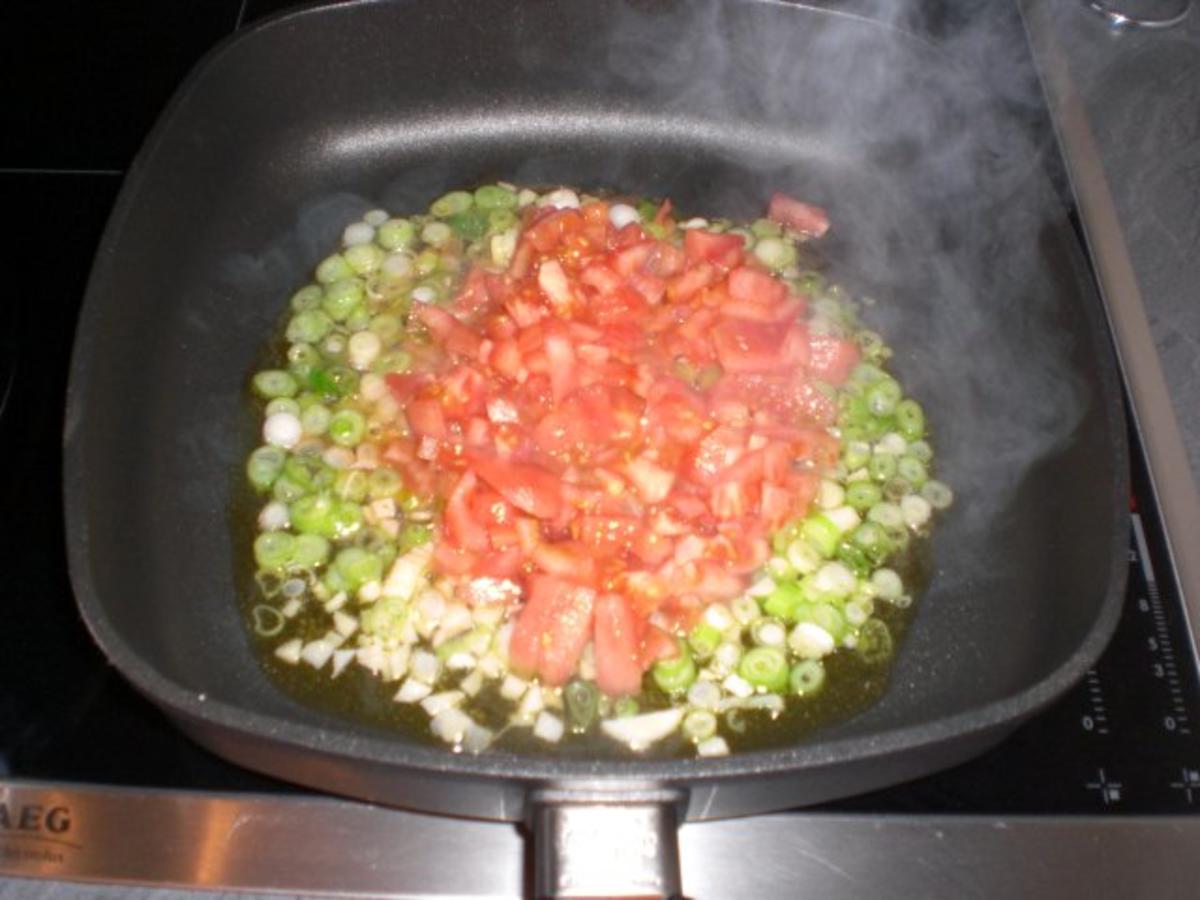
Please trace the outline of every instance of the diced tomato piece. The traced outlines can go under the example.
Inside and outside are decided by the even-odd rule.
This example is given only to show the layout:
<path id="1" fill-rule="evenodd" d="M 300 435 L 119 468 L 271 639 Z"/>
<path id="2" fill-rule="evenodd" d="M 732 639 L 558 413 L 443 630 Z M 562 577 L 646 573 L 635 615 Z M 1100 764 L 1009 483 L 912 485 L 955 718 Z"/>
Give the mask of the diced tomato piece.
<path id="1" fill-rule="evenodd" d="M 609 204 L 601 200 L 596 200 L 583 204 L 580 208 L 580 212 L 583 217 L 586 224 L 591 225 L 603 225 L 607 227 L 609 223 Z"/>
<path id="2" fill-rule="evenodd" d="M 432 381 L 432 376 L 424 373 L 419 374 L 409 373 L 398 373 L 390 372 L 385 375 L 385 381 L 393 397 L 402 404 L 417 392 L 419 388 Z"/>
<path id="3" fill-rule="evenodd" d="M 653 250 L 642 269 L 645 274 L 667 279 L 683 271 L 688 262 L 684 251 L 670 243 L 659 241 L 654 244 Z"/>
<path id="4" fill-rule="evenodd" d="M 645 630 L 642 640 L 640 656 L 640 662 L 643 669 L 648 668 L 659 660 L 678 658 L 680 652 L 678 641 L 675 637 L 666 631 L 654 625 L 649 625 Z"/>
<path id="5" fill-rule="evenodd" d="M 743 517 L 753 510 L 755 504 L 750 486 L 741 482 L 723 482 L 713 487 L 710 504 L 714 515 L 722 519 L 731 519 Z"/>
<path id="6" fill-rule="evenodd" d="M 742 584 L 741 578 L 721 563 L 706 562 L 698 565 L 697 569 L 698 575 L 694 588 L 694 592 L 707 599 L 712 600 L 724 599 L 736 594 L 741 588 Z"/>
<path id="7" fill-rule="evenodd" d="M 523 367 L 522 358 L 518 344 L 515 340 L 509 338 L 497 341 L 488 358 L 488 363 L 496 373 L 512 380 L 518 380 Z"/>
<path id="8" fill-rule="evenodd" d="M 747 451 L 735 462 L 716 473 L 716 479 L 718 483 L 734 481 L 744 484 L 758 483 L 764 476 L 765 457 L 762 449 Z"/>
<path id="9" fill-rule="evenodd" d="M 580 274 L 580 281 L 600 294 L 608 294 L 624 288 L 626 284 L 625 280 L 608 266 L 601 261 L 594 261 L 586 266 Z"/>
<path id="10" fill-rule="evenodd" d="M 783 482 L 792 469 L 792 463 L 797 457 L 796 452 L 786 443 L 782 441 L 771 441 L 761 450 L 763 478 L 778 484 Z"/>
<path id="11" fill-rule="evenodd" d="M 612 697 L 634 694 L 640 690 L 643 671 L 641 656 L 641 638 L 639 624 L 627 600 L 621 594 L 607 593 L 598 596 L 595 603 L 594 630 L 594 645 L 596 660 L 596 681 L 601 690 Z"/>
<path id="12" fill-rule="evenodd" d="M 771 308 L 783 303 L 787 296 L 787 286 L 780 281 L 761 269 L 744 266 L 733 270 L 728 277 L 728 291 L 731 300 L 767 308 Z"/>
<path id="13" fill-rule="evenodd" d="M 691 467 L 693 478 L 702 484 L 714 484 L 718 479 L 720 473 L 740 459 L 745 451 L 747 436 L 745 429 L 728 426 L 720 426 L 708 434 L 695 448 L 692 455 Z"/>
<path id="14" fill-rule="evenodd" d="M 823 208 L 797 200 L 783 193 L 776 193 L 772 195 L 768 208 L 767 218 L 790 228 L 798 232 L 819 238 L 827 232 L 830 225 L 827 213 Z"/>
<path id="15" fill-rule="evenodd" d="M 543 631 L 540 642 L 538 671 L 542 682 L 553 687 L 563 684 L 574 674 L 583 651 L 593 632 L 593 612 L 596 596 L 595 591 L 589 587 L 564 582 L 558 586 L 550 602 L 547 614 L 542 621 Z M 535 582 L 541 579 L 530 579 Z"/>
<path id="16" fill-rule="evenodd" d="M 509 579 L 517 577 L 521 573 L 524 555 L 519 547 L 514 546 L 494 551 L 481 557 L 473 573 L 491 579 Z"/>
<path id="17" fill-rule="evenodd" d="M 782 357 L 781 350 L 785 333 L 770 324 L 753 322 L 737 319 L 724 319 L 714 327 L 712 334 L 713 347 L 724 370 L 731 373 L 780 371 L 794 365 Z"/>
<path id="18" fill-rule="evenodd" d="M 673 302 L 680 303 L 688 301 L 702 290 L 717 282 L 721 277 L 721 271 L 713 264 L 702 260 L 668 281 L 666 290 L 667 298 Z"/>
<path id="19" fill-rule="evenodd" d="M 650 240 L 643 240 L 636 243 L 627 244 L 611 254 L 611 266 L 622 278 L 628 278 L 636 272 L 642 270 L 654 252 L 655 242 Z"/>
<path id="20" fill-rule="evenodd" d="M 810 337 L 810 350 L 809 369 L 813 375 L 831 385 L 842 386 L 860 360 L 861 354 L 858 346 L 855 342 L 828 335 L 814 334 Z"/>
<path id="21" fill-rule="evenodd" d="M 509 276 L 517 280 L 525 279 L 531 269 L 536 251 L 527 235 L 523 234 L 518 242 L 508 269 Z"/>
<path id="22" fill-rule="evenodd" d="M 505 309 L 518 327 L 527 328 L 537 323 L 548 314 L 548 310 L 538 298 L 525 295 L 513 294 L 505 302 Z"/>
<path id="23" fill-rule="evenodd" d="M 666 291 L 667 285 L 665 278 L 654 274 L 639 271 L 631 274 L 628 279 L 630 285 L 648 304 L 656 305 L 661 302 Z"/>
<path id="24" fill-rule="evenodd" d="M 564 236 L 580 231 L 584 227 L 585 221 L 581 212 L 576 209 L 562 209 L 549 212 L 525 230 L 524 235 L 535 250 L 544 255 L 552 251 L 563 241 Z"/>
<path id="25" fill-rule="evenodd" d="M 441 377 L 440 381 L 442 388 L 442 402 L 446 411 L 458 418 L 482 413 L 484 409 L 484 394 L 486 383 L 484 376 L 468 364 L 456 367 Z"/>
<path id="26" fill-rule="evenodd" d="M 474 552 L 484 552 L 490 549 L 486 527 L 474 516 L 470 506 L 471 494 L 476 484 L 476 476 L 469 471 L 462 475 L 457 485 L 448 498 L 444 514 L 444 519 L 447 535 L 452 542 L 465 549 Z"/>
<path id="27" fill-rule="evenodd" d="M 478 354 L 481 338 L 477 333 L 442 308 L 427 304 L 416 304 L 414 315 L 420 320 L 448 351 L 465 357 L 476 358 Z"/>
<path id="28" fill-rule="evenodd" d="M 522 552 L 529 556 L 541 541 L 541 526 L 537 519 L 520 517 L 513 523 L 517 536 L 518 544 Z"/>
<path id="29" fill-rule="evenodd" d="M 463 442 L 465 446 L 478 449 L 490 446 L 492 441 L 491 427 L 487 418 L 475 416 L 470 418 L 467 422 L 463 434 Z"/>
<path id="30" fill-rule="evenodd" d="M 780 302 L 767 305 L 756 301 L 745 301 L 730 299 L 720 302 L 720 312 L 729 317 L 759 322 L 783 323 L 796 320 L 804 313 L 805 303 L 800 297 L 789 297 Z"/>
<path id="31" fill-rule="evenodd" d="M 636 557 L 649 566 L 657 566 L 673 556 L 675 549 L 675 540 L 670 536 L 658 533 L 649 529 L 639 529 L 630 546 L 631 551 Z"/>
<path id="32" fill-rule="evenodd" d="M 686 444 L 691 444 L 701 439 L 706 432 L 706 414 L 702 401 L 688 388 L 677 381 L 671 384 L 660 382 L 651 390 L 646 408 L 646 417 L 650 428 L 660 427 L 669 439 Z"/>
<path id="33" fill-rule="evenodd" d="M 553 543 L 542 542 L 538 544 L 531 554 L 532 561 L 546 573 L 579 581 L 590 581 L 595 575 L 595 559 L 587 547 L 577 541 L 561 541 Z"/>
<path id="34" fill-rule="evenodd" d="M 551 613 L 552 602 L 560 585 L 554 579 L 530 578 L 525 601 L 515 621 L 510 640 L 508 654 L 510 667 L 517 673 L 528 677 L 537 674 L 540 663 L 542 642 Z"/>
<path id="35" fill-rule="evenodd" d="M 487 557 L 480 562 L 480 572 L 472 573 L 474 577 L 463 580 L 456 589 L 456 596 L 472 606 L 513 606 L 520 600 L 522 593 L 520 585 L 507 574 L 487 570 L 499 568 L 490 561 L 498 554 L 493 557 Z M 516 567 L 519 569 L 519 559 Z"/>
<path id="36" fill-rule="evenodd" d="M 435 544 L 432 563 L 435 570 L 443 574 L 454 576 L 471 574 L 479 564 L 479 559 L 478 555 L 444 541 L 438 540 Z"/>
<path id="37" fill-rule="evenodd" d="M 625 468 L 625 473 L 640 495 L 647 503 L 658 503 L 667 497 L 674 483 L 676 475 L 674 471 L 663 467 L 644 457 L 637 457 L 630 461 Z"/>
<path id="38" fill-rule="evenodd" d="M 579 386 L 579 375 L 577 361 L 574 348 L 566 336 L 552 335 L 546 338 L 545 345 L 546 358 L 553 397 L 556 403 L 560 403 Z"/>
<path id="39" fill-rule="evenodd" d="M 797 370 L 802 370 L 809 365 L 811 352 L 809 331 L 806 325 L 800 324 L 793 324 L 786 331 L 780 350 L 780 358 L 785 367 Z"/>
<path id="40" fill-rule="evenodd" d="M 695 262 L 702 261 L 712 262 L 726 268 L 739 264 L 744 254 L 745 243 L 743 238 L 736 234 L 719 234 L 702 229 L 687 229 L 684 233 L 684 251 L 689 261 Z"/>
<path id="41" fill-rule="evenodd" d="M 767 482 L 762 485 L 761 491 L 759 512 L 762 518 L 772 530 L 778 529 L 788 521 L 793 515 L 793 494 L 785 488 Z"/>
<path id="42" fill-rule="evenodd" d="M 488 274 L 484 269 L 474 268 L 469 271 L 462 287 L 454 299 L 452 305 L 456 316 L 466 319 L 470 319 L 476 317 L 491 305 L 492 298 L 488 280 Z"/>
<path id="43" fill-rule="evenodd" d="M 573 675 L 593 629 L 592 616 L 595 599 L 595 590 L 558 578 L 543 576 L 529 577 L 528 596 L 514 627 L 509 645 L 509 662 L 516 670 L 524 674 L 538 673 L 543 683 L 550 685 L 562 684 Z"/>
<path id="44" fill-rule="evenodd" d="M 498 460 L 477 454 L 470 459 L 471 466 L 478 475 L 515 507 L 538 518 L 548 519 L 557 517 L 562 507 L 558 480 L 554 475 L 537 465 Z"/>
<path id="45" fill-rule="evenodd" d="M 583 515 L 578 520 L 579 540 L 599 557 L 606 558 L 620 555 L 641 530 L 641 525 L 638 519 L 631 516 L 609 515 Z"/>
<path id="46" fill-rule="evenodd" d="M 445 439 L 447 432 L 444 412 L 440 400 L 434 398 L 410 400 L 405 409 L 405 415 L 411 429 L 419 435 L 426 436 L 439 440 Z"/>

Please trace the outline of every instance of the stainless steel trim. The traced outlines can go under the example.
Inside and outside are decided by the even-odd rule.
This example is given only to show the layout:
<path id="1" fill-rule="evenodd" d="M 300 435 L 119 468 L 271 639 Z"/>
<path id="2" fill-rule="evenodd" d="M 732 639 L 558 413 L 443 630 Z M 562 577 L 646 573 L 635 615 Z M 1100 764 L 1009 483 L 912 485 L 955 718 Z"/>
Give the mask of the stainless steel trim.
<path id="1" fill-rule="evenodd" d="M 1055 35 L 1052 0 L 1019 0 L 1078 206 L 1132 406 L 1132 416 L 1145 452 L 1151 486 L 1159 505 L 1171 566 L 1188 621 L 1194 662 L 1200 645 L 1196 627 L 1200 622 L 1200 555 L 1194 551 L 1200 530 L 1200 502 L 1132 264 L 1082 96 L 1073 83 L 1067 58 Z"/>
<path id="2" fill-rule="evenodd" d="M 677 829 L 687 802 L 687 792 L 653 786 L 641 789 L 588 791 L 575 788 L 536 790 L 530 799 L 534 860 L 534 895 L 538 898 L 673 898 L 682 896 Z"/>
<path id="3" fill-rule="evenodd" d="M 282 892 L 307 896 L 509 898 L 527 896 L 526 847 L 516 826 L 427 816 L 331 798 L 145 791 L 30 782 L 0 782 L 0 874 L 83 882 L 255 892 Z M 1066 898 L 1195 896 L 1191 861 L 1200 842 L 1199 817 L 1033 817 L 825 815 L 792 813 L 686 825 L 679 831 L 684 894 L 696 898 L 876 898 L 881 895 L 932 898 L 1047 896 Z"/>

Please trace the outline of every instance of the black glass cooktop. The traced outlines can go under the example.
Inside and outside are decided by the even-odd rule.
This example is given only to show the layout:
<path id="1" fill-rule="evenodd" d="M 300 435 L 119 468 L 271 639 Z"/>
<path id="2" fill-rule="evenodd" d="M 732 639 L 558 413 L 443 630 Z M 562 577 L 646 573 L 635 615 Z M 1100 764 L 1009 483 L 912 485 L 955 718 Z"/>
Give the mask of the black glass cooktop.
<path id="1" fill-rule="evenodd" d="M 0 547 L 0 777 L 207 790 L 299 791 L 223 762 L 190 742 L 122 680 L 96 649 L 76 611 L 66 570 L 60 495 L 60 443 L 67 364 L 76 316 L 91 260 L 129 159 L 161 103 L 202 49 L 270 4 L 235 1 L 197 4 L 189 38 L 156 26 L 149 3 L 123 4 L 122 21 L 97 23 L 96 28 L 138 41 L 148 55 L 128 63 L 135 73 L 158 72 L 160 80 L 134 79 L 102 41 L 91 41 L 76 54 L 77 79 L 71 84 L 46 76 L 46 103 L 63 106 L 52 130 L 39 103 L 27 99 L 23 129 L 6 129 L 0 141 L 0 181 L 10 224 L 17 224 L 17 237 L 6 239 L 5 296 L 0 302 L 0 508 L 9 527 Z M 1200 807 L 1200 694 L 1192 645 L 1163 551 L 1154 502 L 1140 467 L 1134 473 L 1137 514 L 1129 548 L 1130 578 L 1122 621 L 1110 649 L 1080 685 L 985 756 L 939 775 L 827 806 L 842 811 L 1024 813 L 1185 813 Z M 38 55 L 36 41 L 5 57 L 7 66 Z M 94 106 L 117 101 L 125 114 L 99 120 Z"/>
<path id="2" fill-rule="evenodd" d="M 18 256 L 22 269 L 41 274 L 27 284 L 21 300 L 3 305 L 13 321 L 6 324 L 0 375 L 13 374 L 0 424 L 0 494 L 8 522 L 19 525 L 20 539 L 0 542 L 0 768 L 13 777 L 141 786 L 229 790 L 296 790 L 226 764 L 192 744 L 112 670 L 92 643 L 76 611 L 66 571 L 60 503 L 59 449 L 65 375 L 76 312 L 93 249 L 120 182 L 115 175 L 28 175 L 10 179 L 8 196 L 31 214 Z M 1153 501 L 1139 472 L 1135 473 L 1139 509 L 1130 543 L 1130 578 L 1123 619 L 1110 649 L 1082 684 L 983 758 L 940 775 L 836 804 L 837 809 L 881 811 L 1064 812 L 1182 812 L 1200 803 L 1200 690 L 1183 613 L 1162 556 Z"/>

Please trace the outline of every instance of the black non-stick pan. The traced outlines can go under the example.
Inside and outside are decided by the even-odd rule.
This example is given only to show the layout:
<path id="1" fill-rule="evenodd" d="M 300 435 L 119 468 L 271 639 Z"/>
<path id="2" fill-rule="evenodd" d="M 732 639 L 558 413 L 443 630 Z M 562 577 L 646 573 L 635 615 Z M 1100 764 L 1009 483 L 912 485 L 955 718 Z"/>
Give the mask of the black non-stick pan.
<path id="1" fill-rule="evenodd" d="M 513 820 L 529 814 L 532 792 L 549 805 L 567 799 L 669 801 L 689 819 L 739 815 L 822 801 L 928 773 L 983 750 L 1072 684 L 1098 656 L 1116 623 L 1125 568 L 1126 453 L 1120 394 L 1101 314 L 1035 130 L 1008 108 L 1034 108 L 1014 92 L 1037 85 L 996 72 L 1007 106 L 954 60 L 974 54 L 927 43 L 890 24 L 788 3 L 723 2 L 432 0 L 364 3 L 300 10 L 239 35 L 213 52 L 181 88 L 131 169 L 97 257 L 78 328 L 65 427 L 66 505 L 72 578 L 86 622 L 114 664 L 200 743 L 242 765 L 331 792 L 438 813 Z M 263 675 L 241 623 L 230 505 L 251 440 L 244 403 L 246 381 L 287 300 L 351 219 L 370 209 L 417 210 L 446 188 L 497 178 L 671 196 L 684 211 L 752 217 L 776 189 L 826 205 L 835 226 L 823 249 L 838 277 L 877 301 L 865 313 L 895 344 L 900 375 L 927 406 L 945 478 L 958 496 L 934 538 L 932 576 L 881 703 L 786 749 L 702 760 L 636 762 L 447 752 L 298 704 Z"/>

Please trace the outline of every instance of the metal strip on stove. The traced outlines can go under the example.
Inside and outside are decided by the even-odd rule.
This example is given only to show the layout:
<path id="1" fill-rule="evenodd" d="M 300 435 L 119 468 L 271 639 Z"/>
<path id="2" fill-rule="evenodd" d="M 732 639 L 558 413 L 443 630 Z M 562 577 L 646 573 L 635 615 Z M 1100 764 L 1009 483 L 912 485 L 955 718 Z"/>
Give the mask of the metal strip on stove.
<path id="1" fill-rule="evenodd" d="M 515 826 L 425 816 L 335 799 L 140 791 L 12 782 L 0 784 L 0 874 L 79 881 L 337 896 L 511 898 L 529 895 L 524 841 Z M 1047 896 L 1063 897 L 1188 897 L 1193 884 L 1184 861 L 1200 843 L 1200 819 L 1192 817 L 1116 818 L 812 815 L 788 814 L 683 826 L 680 841 L 685 896 L 700 898 L 879 898 L 881 890 L 896 897 Z"/>
<path id="2" fill-rule="evenodd" d="M 1042 79 L 1091 254 L 1131 403 L 1132 416 L 1144 449 L 1151 487 L 1160 506 L 1167 551 L 1190 622 L 1194 661 L 1198 642 L 1195 627 L 1200 621 L 1200 554 L 1190 552 L 1200 530 L 1200 502 L 1129 253 L 1082 96 L 1074 85 L 1066 55 L 1055 36 L 1054 4 L 1046 0 L 1019 0 L 1031 45 Z"/>

